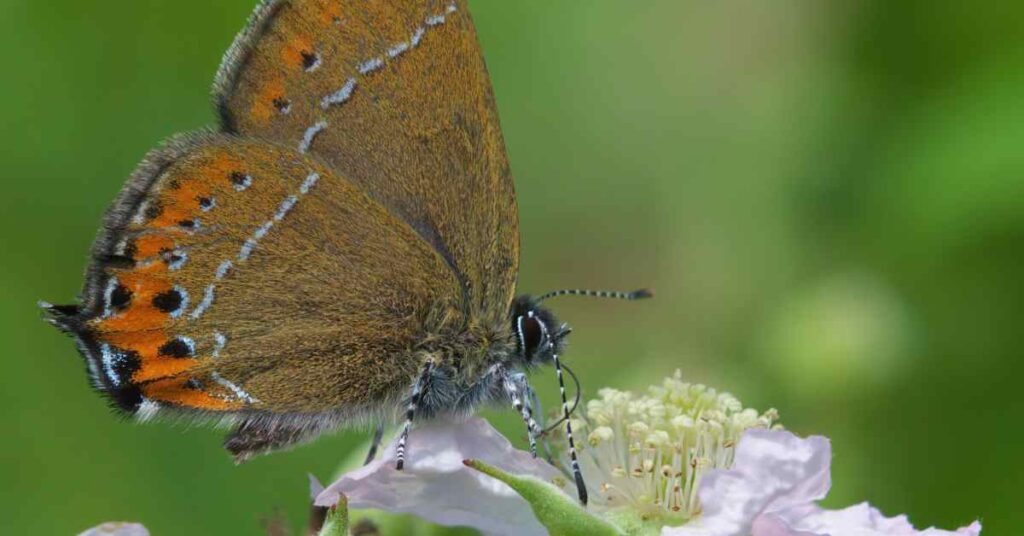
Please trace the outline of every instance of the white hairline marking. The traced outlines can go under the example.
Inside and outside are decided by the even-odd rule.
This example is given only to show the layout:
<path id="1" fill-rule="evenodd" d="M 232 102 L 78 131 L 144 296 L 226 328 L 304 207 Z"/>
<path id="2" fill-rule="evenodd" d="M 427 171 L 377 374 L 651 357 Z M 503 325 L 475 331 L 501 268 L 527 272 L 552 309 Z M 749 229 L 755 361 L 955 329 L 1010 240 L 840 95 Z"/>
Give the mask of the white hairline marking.
<path id="1" fill-rule="evenodd" d="M 222 376 L 219 373 L 215 372 L 211 372 L 210 377 L 219 384 L 232 391 L 237 398 L 241 399 L 250 404 L 258 402 L 258 400 L 249 395 L 249 394 L 240 387 Z"/>
<path id="2" fill-rule="evenodd" d="M 320 177 L 319 173 L 314 172 L 307 176 L 300 188 L 300 192 L 302 195 L 306 195 L 318 181 Z"/>
<path id="3" fill-rule="evenodd" d="M 345 103 L 350 98 L 357 83 L 356 78 L 349 78 L 341 88 L 334 92 L 323 97 L 320 102 L 321 108 L 326 110 L 333 105 Z M 413 33 L 409 41 L 401 41 L 386 48 L 386 55 L 390 58 L 395 58 L 410 49 L 418 46 L 427 30 L 424 26 L 419 26 Z M 328 126 L 327 121 L 322 119 L 315 124 L 307 128 L 299 145 L 300 152 L 308 152 L 313 140 L 317 134 Z M 381 56 L 373 56 L 357 65 L 357 70 L 360 75 L 365 75 L 383 67 L 385 62 Z M 447 14 L 457 12 L 457 6 L 453 1 L 446 8 L 444 13 L 426 17 L 424 21 L 425 27 L 434 27 L 445 23 Z"/>
<path id="4" fill-rule="evenodd" d="M 316 136 L 322 131 L 327 128 L 328 124 L 327 120 L 321 120 L 316 123 L 308 128 L 307 128 L 297 149 L 302 153 L 308 152 Z"/>
<path id="5" fill-rule="evenodd" d="M 395 58 L 400 55 L 406 51 L 410 48 L 409 42 L 403 41 L 391 47 L 387 50 L 387 54 L 389 58 Z"/>
<path id="6" fill-rule="evenodd" d="M 326 96 L 322 99 L 320 104 L 323 109 L 327 109 L 332 105 L 344 103 L 350 98 L 357 84 L 357 80 L 354 78 L 349 78 L 343 86 L 337 91 Z"/>
<path id="7" fill-rule="evenodd" d="M 215 275 L 216 279 L 223 279 L 227 274 L 233 266 L 232 261 L 228 260 L 223 262 L 219 265 Z"/>
<path id="8" fill-rule="evenodd" d="M 321 176 L 316 172 L 311 172 L 303 181 L 299 188 L 299 194 L 290 194 L 281 202 L 272 218 L 262 224 L 254 231 L 252 236 L 243 243 L 236 258 L 238 262 L 246 261 L 256 249 L 260 240 L 266 236 L 276 223 L 282 221 L 298 202 L 301 197 L 309 193 L 319 180 Z M 197 319 L 205 313 L 212 305 L 215 298 L 216 288 L 216 282 L 212 282 L 205 289 L 203 299 L 190 314 L 191 319 Z M 222 280 L 234 266 L 232 260 L 224 260 L 218 267 L 215 273 L 215 280 Z"/>
<path id="9" fill-rule="evenodd" d="M 144 223 L 145 219 L 144 214 L 148 208 L 150 203 L 150 199 L 144 199 L 139 205 L 135 213 L 132 218 L 132 223 L 136 224 L 140 224 Z"/>
<path id="10" fill-rule="evenodd" d="M 411 39 L 411 46 L 414 47 L 418 46 L 422 39 L 425 33 L 425 29 L 422 25 L 415 30 L 415 31 Z"/>
<path id="11" fill-rule="evenodd" d="M 212 303 L 214 299 L 215 285 L 211 283 L 205 288 L 203 299 L 190 314 L 191 319 L 197 319 L 207 310 Z"/>
<path id="12" fill-rule="evenodd" d="M 277 212 L 274 217 L 274 221 L 281 221 L 288 213 L 294 206 L 298 202 L 298 197 L 295 195 L 291 195 L 283 201 L 279 207 Z"/>
<path id="13" fill-rule="evenodd" d="M 115 356 L 118 360 L 123 359 L 123 355 L 119 354 L 115 355 L 115 353 L 110 345 L 104 342 L 101 346 L 102 359 L 104 371 L 115 387 L 120 386 L 122 381 L 120 377 L 114 369 Z"/>
<path id="14" fill-rule="evenodd" d="M 374 57 L 367 60 L 360 64 L 358 68 L 359 73 L 364 75 L 369 73 L 380 68 L 384 65 L 384 60 L 380 57 Z"/>
<path id="15" fill-rule="evenodd" d="M 159 403 L 147 398 L 143 398 L 135 412 L 134 416 L 138 422 L 146 422 L 155 417 L 161 407 Z"/>
<path id="16" fill-rule="evenodd" d="M 219 358 L 220 352 L 225 346 L 227 342 L 227 338 L 222 332 L 218 331 L 214 331 L 213 335 L 214 341 L 214 345 L 212 355 L 213 359 Z"/>
<path id="17" fill-rule="evenodd" d="M 107 285 L 104 291 L 104 306 L 103 319 L 112 316 L 113 312 L 111 303 L 112 299 L 112 294 L 119 284 L 118 279 L 112 276 L 108 279 Z"/>

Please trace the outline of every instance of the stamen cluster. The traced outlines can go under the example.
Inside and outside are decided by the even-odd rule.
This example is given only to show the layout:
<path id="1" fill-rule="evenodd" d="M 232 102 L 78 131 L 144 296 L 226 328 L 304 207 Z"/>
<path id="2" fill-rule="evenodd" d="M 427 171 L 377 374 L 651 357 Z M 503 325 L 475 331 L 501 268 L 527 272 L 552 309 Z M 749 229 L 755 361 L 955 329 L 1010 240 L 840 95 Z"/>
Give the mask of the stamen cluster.
<path id="1" fill-rule="evenodd" d="M 574 429 L 584 430 L 586 440 L 580 456 L 584 474 L 592 483 L 591 490 L 598 493 L 594 503 L 611 508 L 627 506 L 645 518 L 664 517 L 692 518 L 701 511 L 697 493 L 701 478 L 709 469 L 731 468 L 737 442 L 744 431 L 750 428 L 777 428 L 778 413 L 773 408 L 762 414 L 752 409 L 745 409 L 733 395 L 701 385 L 682 382 L 680 370 L 659 385 L 650 387 L 647 394 L 641 395 L 610 388 L 600 389 L 598 398 L 588 401 L 583 419 L 574 419 Z"/>

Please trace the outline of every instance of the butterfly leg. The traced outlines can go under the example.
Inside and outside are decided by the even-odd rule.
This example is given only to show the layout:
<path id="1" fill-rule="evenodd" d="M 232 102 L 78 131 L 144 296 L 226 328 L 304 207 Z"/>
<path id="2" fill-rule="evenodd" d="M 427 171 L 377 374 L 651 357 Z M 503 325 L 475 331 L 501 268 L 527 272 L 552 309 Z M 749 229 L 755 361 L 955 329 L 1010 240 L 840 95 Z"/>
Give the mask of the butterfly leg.
<path id="1" fill-rule="evenodd" d="M 376 427 L 369 451 L 363 465 L 367 465 L 374 460 L 383 437 L 384 427 L 383 423 L 379 423 Z"/>
<path id="2" fill-rule="evenodd" d="M 559 383 L 562 405 L 562 411 L 564 418 L 572 470 L 577 488 L 579 501 L 585 506 L 588 501 L 588 495 L 585 483 L 580 468 L 572 429 L 571 414 L 566 394 L 565 385 L 563 375 L 563 369 L 559 357 L 557 353 L 552 353 L 552 358 L 556 371 Z"/>
<path id="3" fill-rule="evenodd" d="M 537 437 L 540 433 L 540 428 L 534 418 L 531 401 L 532 391 L 527 382 L 525 374 L 521 373 L 511 374 L 506 372 L 501 376 L 504 389 L 516 410 L 520 413 L 527 427 L 527 431 L 532 457 L 537 458 Z"/>
<path id="4" fill-rule="evenodd" d="M 410 400 L 406 409 L 406 419 L 396 449 L 396 455 L 397 459 L 396 466 L 396 470 L 402 470 L 404 466 L 408 437 L 412 426 L 415 413 L 419 406 L 423 395 L 427 388 L 430 376 L 434 366 L 433 360 L 427 360 L 424 366 L 420 376 L 414 384 Z"/>

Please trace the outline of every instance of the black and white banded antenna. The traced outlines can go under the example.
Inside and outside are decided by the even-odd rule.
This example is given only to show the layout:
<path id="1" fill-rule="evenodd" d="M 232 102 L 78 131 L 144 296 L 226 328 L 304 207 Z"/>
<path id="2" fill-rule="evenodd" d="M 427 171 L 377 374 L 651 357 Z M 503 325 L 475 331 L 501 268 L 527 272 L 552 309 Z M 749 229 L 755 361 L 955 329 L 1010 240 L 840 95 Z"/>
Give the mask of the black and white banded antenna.
<path id="1" fill-rule="evenodd" d="M 538 297 L 536 301 L 541 302 L 551 298 L 563 296 L 579 296 L 601 298 L 607 298 L 627 300 L 636 300 L 654 297 L 653 294 L 649 289 L 640 289 L 629 292 L 598 290 L 578 289 L 561 289 L 545 293 Z"/>

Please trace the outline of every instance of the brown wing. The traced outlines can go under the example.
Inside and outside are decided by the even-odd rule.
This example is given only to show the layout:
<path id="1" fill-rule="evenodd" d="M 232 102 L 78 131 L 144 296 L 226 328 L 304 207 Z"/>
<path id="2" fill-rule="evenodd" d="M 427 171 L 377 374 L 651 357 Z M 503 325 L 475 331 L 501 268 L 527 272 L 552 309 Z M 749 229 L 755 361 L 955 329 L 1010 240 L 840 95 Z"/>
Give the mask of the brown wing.
<path id="1" fill-rule="evenodd" d="M 93 381 L 123 409 L 146 416 L 153 408 L 167 406 L 218 413 L 258 410 L 276 413 L 351 411 L 373 407 L 402 396 L 419 368 L 414 346 L 442 330 L 446 319 L 461 319 L 461 288 L 442 258 L 410 227 L 327 166 L 286 147 L 224 135 L 211 134 L 181 138 L 149 156 L 113 206 L 94 249 L 81 309 L 74 311 L 53 308 L 58 323 L 75 334 L 93 373 Z"/>
<path id="2" fill-rule="evenodd" d="M 515 196 L 490 84 L 471 18 L 464 1 L 398 0 L 367 2 L 328 0 L 279 0 L 262 4 L 227 56 L 214 89 L 225 130 L 274 140 L 320 157 L 411 226 L 436 249 L 457 274 L 474 318 L 501 321 L 507 316 L 518 270 L 518 222 Z"/>

